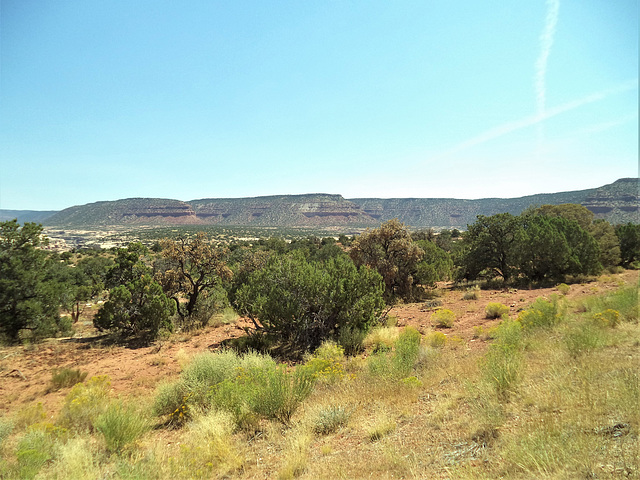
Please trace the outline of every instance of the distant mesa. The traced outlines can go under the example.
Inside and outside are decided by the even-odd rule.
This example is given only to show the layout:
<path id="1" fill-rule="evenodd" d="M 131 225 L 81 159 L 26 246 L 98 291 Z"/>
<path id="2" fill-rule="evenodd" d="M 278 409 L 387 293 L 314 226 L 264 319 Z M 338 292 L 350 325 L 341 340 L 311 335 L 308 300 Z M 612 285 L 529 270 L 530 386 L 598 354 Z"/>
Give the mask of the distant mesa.
<path id="1" fill-rule="evenodd" d="M 541 194 L 509 199 L 491 198 L 473 200 L 433 198 L 365 198 L 345 199 L 341 195 L 325 194 L 283 195 L 241 198 L 215 198 L 194 200 L 186 202 L 172 199 L 136 198 L 99 202 L 68 208 L 58 212 L 0 210 L 0 220 L 16 218 L 21 222 L 34 221 L 50 226 L 72 228 L 156 225 L 203 225 L 281 227 L 329 227 L 333 226 L 374 227 L 385 221 L 395 218 L 414 228 L 437 227 L 464 228 L 476 220 L 477 215 L 490 215 L 506 212 L 517 215 L 532 205 L 573 203 L 582 204 L 594 213 L 597 218 L 603 218 L 614 224 L 630 222 L 640 223 L 638 178 L 625 178 L 598 188 L 576 191 Z"/>

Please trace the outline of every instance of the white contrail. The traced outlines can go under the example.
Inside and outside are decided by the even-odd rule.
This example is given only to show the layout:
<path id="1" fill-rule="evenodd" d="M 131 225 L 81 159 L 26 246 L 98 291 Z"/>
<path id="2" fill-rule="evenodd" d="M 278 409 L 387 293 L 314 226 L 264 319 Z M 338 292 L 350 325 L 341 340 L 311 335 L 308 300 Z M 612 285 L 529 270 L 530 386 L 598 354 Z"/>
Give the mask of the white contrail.
<path id="1" fill-rule="evenodd" d="M 547 10 L 545 23 L 543 31 L 540 37 L 540 53 L 535 65 L 535 87 L 537 111 L 538 115 L 544 117 L 546 106 L 546 78 L 548 59 L 553 45 L 557 22 L 558 20 L 559 0 L 546 0 Z"/>
<path id="2" fill-rule="evenodd" d="M 565 103 L 553 108 L 547 109 L 541 114 L 539 113 L 522 118 L 518 120 L 497 126 L 467 140 L 460 143 L 442 154 L 442 156 L 449 155 L 503 136 L 526 127 L 530 127 L 541 124 L 548 119 L 581 107 L 604 99 L 609 97 L 637 89 L 638 87 L 638 77 L 620 84 L 615 87 L 597 92 L 577 100 Z"/>

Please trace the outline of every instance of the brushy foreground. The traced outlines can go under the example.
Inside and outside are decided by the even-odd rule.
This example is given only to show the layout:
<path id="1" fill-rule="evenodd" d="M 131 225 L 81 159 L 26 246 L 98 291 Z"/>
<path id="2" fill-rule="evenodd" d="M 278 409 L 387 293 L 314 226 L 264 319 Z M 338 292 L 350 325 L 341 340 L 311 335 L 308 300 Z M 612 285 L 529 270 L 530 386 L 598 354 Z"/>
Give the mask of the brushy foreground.
<path id="1" fill-rule="evenodd" d="M 632 285 L 610 294 L 571 303 L 562 296 L 540 299 L 513 318 L 504 317 L 500 325 L 483 334 L 490 339 L 486 349 L 473 349 L 438 332 L 423 336 L 414 328 L 378 327 L 366 338 L 366 354 L 347 358 L 340 347 L 328 342 L 298 366 L 279 365 L 267 355 L 226 351 L 201 353 L 187 362 L 178 380 L 160 385 L 152 398 L 115 398 L 110 392 L 108 377 L 95 376 L 72 387 L 58 416 L 46 419 L 41 405 L 32 405 L 0 421 L 0 478 L 87 479 L 296 478 L 317 479 L 387 478 L 514 479 L 637 478 L 640 474 L 638 434 L 640 423 L 638 288 Z"/>

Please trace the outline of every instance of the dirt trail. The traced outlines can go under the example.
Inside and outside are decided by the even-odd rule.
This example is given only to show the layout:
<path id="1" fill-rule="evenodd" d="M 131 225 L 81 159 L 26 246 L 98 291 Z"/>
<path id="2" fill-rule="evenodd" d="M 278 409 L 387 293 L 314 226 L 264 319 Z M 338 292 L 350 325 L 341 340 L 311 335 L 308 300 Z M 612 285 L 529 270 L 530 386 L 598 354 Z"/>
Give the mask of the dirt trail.
<path id="1" fill-rule="evenodd" d="M 243 335 L 245 322 L 206 329 L 195 335 L 175 335 L 171 340 L 157 343 L 148 347 L 134 349 L 121 346 L 101 346 L 90 338 L 96 334 L 90 324 L 95 310 L 85 312 L 78 325 L 76 336 L 69 339 L 53 339 L 38 345 L 0 348 L 0 415 L 12 414 L 26 404 L 41 402 L 49 415 L 54 416 L 58 411 L 69 388 L 54 392 L 48 391 L 53 370 L 61 367 L 78 368 L 90 375 L 109 375 L 114 395 L 138 397 L 149 396 L 159 382 L 171 380 L 179 375 L 181 361 L 200 351 L 219 348 L 224 339 Z M 450 285 L 442 285 L 443 295 L 438 298 L 442 307 L 455 311 L 457 319 L 452 329 L 441 329 L 445 334 L 462 338 L 468 348 L 483 348 L 484 340 L 474 338 L 474 326 L 490 327 L 499 321 L 485 319 L 484 310 L 488 302 L 500 302 L 510 307 L 510 315 L 514 316 L 538 297 L 548 297 L 558 291 L 554 288 L 531 290 L 481 291 L 479 300 L 462 300 L 463 291 L 452 289 Z M 637 284 L 639 271 L 625 271 L 625 273 L 601 277 L 598 282 L 572 285 L 568 295 L 570 299 L 613 291 L 622 284 Z M 432 309 L 427 309 L 424 302 L 395 306 L 389 314 L 396 317 L 399 326 L 414 326 L 424 333 L 435 329 L 431 325 Z"/>

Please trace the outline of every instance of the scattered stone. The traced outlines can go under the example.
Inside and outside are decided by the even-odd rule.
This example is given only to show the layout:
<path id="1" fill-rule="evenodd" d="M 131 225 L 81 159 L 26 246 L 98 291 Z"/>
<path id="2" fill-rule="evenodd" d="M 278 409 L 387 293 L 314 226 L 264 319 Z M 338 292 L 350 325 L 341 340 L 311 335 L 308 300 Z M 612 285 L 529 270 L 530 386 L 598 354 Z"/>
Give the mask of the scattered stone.
<path id="1" fill-rule="evenodd" d="M 610 436 L 616 438 L 621 437 L 630 433 L 630 424 L 626 423 L 618 423 L 614 425 L 606 427 L 598 427 L 594 429 L 594 433 L 605 436 Z"/>

